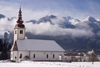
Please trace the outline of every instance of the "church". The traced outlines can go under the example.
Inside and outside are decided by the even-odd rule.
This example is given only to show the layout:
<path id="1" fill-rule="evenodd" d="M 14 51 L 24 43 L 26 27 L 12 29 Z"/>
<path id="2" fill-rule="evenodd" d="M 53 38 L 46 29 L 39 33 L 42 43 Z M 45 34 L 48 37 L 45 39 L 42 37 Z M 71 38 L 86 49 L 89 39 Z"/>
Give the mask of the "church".
<path id="1" fill-rule="evenodd" d="M 20 6 L 19 13 L 17 23 L 15 26 L 14 31 L 14 42 L 11 49 L 11 58 L 9 59 L 14 60 L 17 62 L 20 62 L 22 60 L 30 60 L 37 61 L 35 60 L 44 61 L 61 60 L 64 60 L 64 54 L 65 50 L 61 47 L 53 40 L 46 40 L 32 39 L 25 39 L 25 29 L 26 29 L 24 24 L 23 24 L 21 7 Z"/>

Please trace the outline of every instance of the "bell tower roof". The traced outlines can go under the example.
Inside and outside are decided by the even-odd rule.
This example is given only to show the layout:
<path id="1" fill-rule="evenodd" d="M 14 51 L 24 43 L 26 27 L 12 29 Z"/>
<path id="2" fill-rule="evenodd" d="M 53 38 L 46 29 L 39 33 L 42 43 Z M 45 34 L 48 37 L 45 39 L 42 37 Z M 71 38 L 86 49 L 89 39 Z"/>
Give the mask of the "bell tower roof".
<path id="1" fill-rule="evenodd" d="M 17 23 L 15 26 L 15 28 L 19 27 L 20 28 L 24 28 L 25 27 L 23 23 L 22 16 L 21 12 L 22 14 L 21 8 L 20 6 L 19 11 L 19 13 Z"/>

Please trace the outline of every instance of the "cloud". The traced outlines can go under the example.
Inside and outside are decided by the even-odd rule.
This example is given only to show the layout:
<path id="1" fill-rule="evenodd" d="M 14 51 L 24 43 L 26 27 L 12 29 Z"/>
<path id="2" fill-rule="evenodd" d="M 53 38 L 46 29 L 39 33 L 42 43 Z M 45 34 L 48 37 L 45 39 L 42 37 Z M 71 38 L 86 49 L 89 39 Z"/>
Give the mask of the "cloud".
<path id="1" fill-rule="evenodd" d="M 67 29 L 60 28 L 58 25 L 51 25 L 50 22 L 43 23 L 37 24 L 32 24 L 32 22 L 28 23 L 25 23 L 25 24 L 27 28 L 26 27 L 27 30 L 25 31 L 33 33 L 36 35 L 49 35 L 56 36 L 61 35 L 65 35 L 73 37 L 83 37 L 84 36 L 89 37 L 94 35 L 94 33 L 92 31 L 88 30 L 89 31 L 78 29 L 65 28 Z"/>
<path id="2" fill-rule="evenodd" d="M 65 28 L 64 29 L 60 27 L 59 26 L 57 23 L 57 22 L 62 23 L 60 22 L 64 20 L 61 18 L 58 19 L 54 20 L 55 19 L 51 19 L 54 23 L 55 21 L 55 25 L 51 25 L 50 22 L 48 22 L 37 24 L 33 24 L 32 22 L 26 23 L 24 23 L 26 28 L 26 32 L 29 32 L 36 35 L 47 35 L 54 36 L 65 35 L 73 37 L 84 37 L 82 36 L 89 37 L 94 35 L 94 33 L 90 30 L 86 31 L 86 30 L 77 29 Z M 17 19 L 15 18 L 10 21 L 9 21 L 7 17 L 3 18 L 1 18 L 0 21 L 0 36 L 4 34 L 5 31 L 14 31 L 14 27 L 16 24 Z"/>
<path id="3" fill-rule="evenodd" d="M 0 34 L 1 36 L 4 35 L 5 30 L 6 31 L 13 31 L 14 29 L 14 27 L 16 23 L 16 19 L 14 19 L 10 21 L 9 22 L 7 17 L 3 18 L 1 18 L 0 21 Z"/>
<path id="4" fill-rule="evenodd" d="M 99 32 L 98 30 L 97 35 L 100 36 L 100 31 Z"/>
<path id="5" fill-rule="evenodd" d="M 61 24 L 65 21 L 64 18 L 60 17 L 55 17 L 57 18 L 50 19 L 53 24 L 57 25 Z"/>

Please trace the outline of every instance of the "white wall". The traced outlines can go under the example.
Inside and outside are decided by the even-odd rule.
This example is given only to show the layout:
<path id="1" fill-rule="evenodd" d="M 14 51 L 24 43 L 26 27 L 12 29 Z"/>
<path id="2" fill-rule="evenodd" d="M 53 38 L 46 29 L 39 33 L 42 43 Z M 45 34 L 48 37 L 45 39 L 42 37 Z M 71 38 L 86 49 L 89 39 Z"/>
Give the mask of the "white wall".
<path id="1" fill-rule="evenodd" d="M 19 51 L 11 51 L 11 60 L 15 60 L 15 56 L 17 59 L 18 54 L 17 56 L 18 52 Z"/>
<path id="2" fill-rule="evenodd" d="M 25 56 L 29 56 L 30 58 L 30 60 L 60 60 L 59 57 L 61 55 L 63 57 L 62 60 L 64 59 L 64 52 L 47 52 L 43 51 L 45 52 L 40 51 L 42 52 L 37 51 L 39 52 L 31 51 L 32 52 L 28 51 L 11 51 L 11 60 L 16 60 L 16 62 L 20 62 L 20 60 L 24 60 L 25 60 Z M 20 59 L 20 54 L 22 54 L 22 58 Z M 35 59 L 33 56 L 35 53 Z M 53 53 L 55 57 L 53 59 Z M 47 59 L 47 55 L 48 53 L 48 57 Z M 17 59 L 14 58 L 17 57 Z"/>
<path id="3" fill-rule="evenodd" d="M 15 28 L 14 31 L 14 43 L 16 40 L 20 40 L 25 39 L 25 28 Z M 20 34 L 20 30 L 23 30 L 23 34 Z M 16 30 L 16 35 L 15 33 Z"/>
<path id="4" fill-rule="evenodd" d="M 17 33 L 18 33 L 16 28 L 15 30 L 14 28 L 14 43 L 17 39 Z M 16 30 L 16 35 L 15 33 Z"/>
<path id="5" fill-rule="evenodd" d="M 30 52 L 30 59 L 33 60 L 59 60 L 59 55 L 65 56 L 64 55 L 64 53 L 62 52 Z M 55 57 L 53 59 L 53 55 L 54 53 Z M 33 56 L 35 53 L 35 59 Z M 48 53 L 48 57 L 47 59 L 47 55 Z"/>
<path id="6" fill-rule="evenodd" d="M 25 28 L 18 28 L 18 40 L 25 39 Z M 20 34 L 20 30 L 23 30 L 23 34 Z"/>
<path id="7" fill-rule="evenodd" d="M 29 51 L 19 51 L 19 56 L 18 54 L 19 58 L 21 53 L 22 55 L 21 61 L 22 60 L 24 60 L 25 56 L 29 56 Z"/>

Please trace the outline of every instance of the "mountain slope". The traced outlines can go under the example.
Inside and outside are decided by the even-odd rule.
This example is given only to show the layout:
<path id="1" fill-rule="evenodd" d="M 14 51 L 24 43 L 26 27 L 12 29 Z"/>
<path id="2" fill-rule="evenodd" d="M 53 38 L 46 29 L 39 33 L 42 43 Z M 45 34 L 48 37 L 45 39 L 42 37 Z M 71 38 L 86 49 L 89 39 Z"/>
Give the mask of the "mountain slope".
<path id="1" fill-rule="evenodd" d="M 2 14 L 0 14 L 0 19 L 6 17 Z"/>
<path id="2" fill-rule="evenodd" d="M 79 29 L 91 30 L 95 33 L 97 33 L 100 29 L 100 21 L 98 21 L 92 17 L 91 16 L 87 18 L 86 19 L 86 20 L 82 22 L 75 25 L 76 28 Z"/>
<path id="3" fill-rule="evenodd" d="M 59 17 L 52 15 L 48 16 L 46 16 L 42 18 L 41 18 L 36 22 L 37 24 L 44 23 L 49 23 L 53 25 L 57 25 L 62 28 L 75 28 L 75 26 L 73 25 L 68 21 L 67 20 L 65 17 Z"/>
<path id="4" fill-rule="evenodd" d="M 92 17 L 88 17 L 88 18 L 87 17 L 85 21 L 82 21 L 82 22 L 80 20 L 73 18 L 69 16 L 68 17 L 58 17 L 58 16 L 50 15 L 50 16 L 46 16 L 41 18 L 37 21 L 36 20 L 30 20 L 30 21 L 28 21 L 25 23 L 25 27 L 26 27 L 26 35 L 29 39 L 46 39 L 46 40 L 54 40 L 62 47 L 66 50 L 76 51 L 76 52 L 79 51 L 80 52 L 80 51 L 82 52 L 83 50 L 85 52 L 87 51 L 87 46 L 88 46 L 87 44 L 89 42 L 89 47 L 90 47 L 90 49 L 94 49 L 96 51 L 97 50 L 97 51 L 100 50 L 99 47 L 100 47 L 100 21 L 97 21 L 95 18 Z M 10 29 L 13 28 L 13 27 L 15 24 L 13 24 L 13 22 L 16 23 L 16 20 L 13 20 L 16 19 L 13 17 L 11 19 L 6 19 L 6 22 L 4 21 L 5 19 L 0 20 L 2 21 L 2 23 L 0 24 L 3 28 L 0 28 L 3 29 L 5 31 L 5 29 L 8 30 L 6 28 L 12 27 Z M 90 36 L 92 32 L 94 35 Z M 13 36 L 13 32 L 11 36 Z M 5 22 L 4 24 L 3 21 Z M 90 33 L 88 33 L 90 31 Z M 39 33 L 38 35 L 37 33 Z M 11 37 L 13 39 L 13 37 Z M 32 23 L 29 23 L 32 22 Z M 2 24 L 3 23 L 3 25 Z M 8 23 L 6 24 L 6 23 Z M 72 24 L 72 23 L 74 23 Z M 11 25 L 9 26 L 9 25 Z M 12 25 L 14 25 L 12 26 Z M 51 34 L 49 35 L 49 34 Z M 3 17 L 2 17 L 3 18 Z M 3 21 L 2 20 L 3 20 Z M 12 23 L 11 23 L 12 22 Z M 75 25 L 74 24 L 75 24 Z M 13 30 L 12 30 L 13 31 Z M 86 35 L 86 36 L 85 36 Z M 13 43 L 12 44 L 13 44 Z"/>

